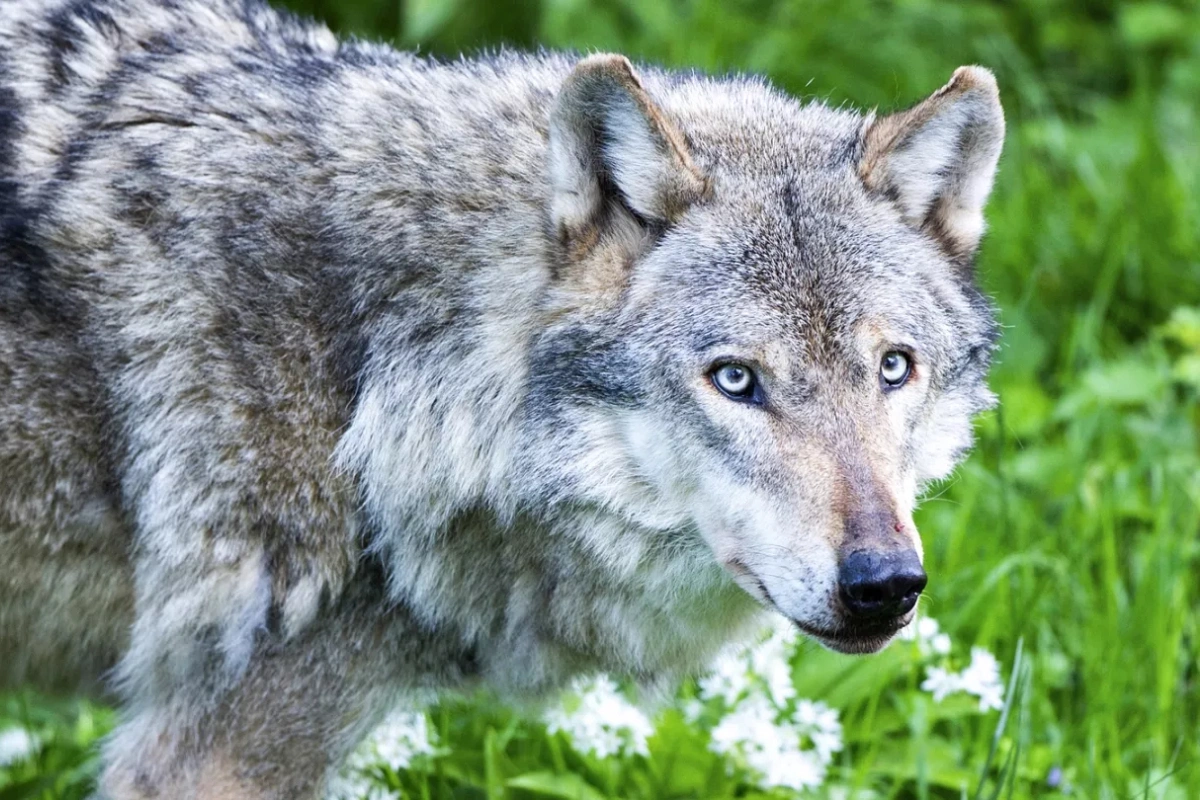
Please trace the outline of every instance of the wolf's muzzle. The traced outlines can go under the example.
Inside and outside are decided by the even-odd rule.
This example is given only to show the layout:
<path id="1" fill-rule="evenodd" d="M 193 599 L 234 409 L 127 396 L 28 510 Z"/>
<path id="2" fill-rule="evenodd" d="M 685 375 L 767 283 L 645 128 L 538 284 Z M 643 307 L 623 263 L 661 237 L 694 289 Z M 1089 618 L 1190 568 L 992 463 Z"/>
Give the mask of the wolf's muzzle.
<path id="1" fill-rule="evenodd" d="M 839 567 L 839 595 L 848 616 L 859 621 L 894 619 L 910 612 L 928 581 L 916 551 L 915 550 L 858 551 L 848 554 Z"/>

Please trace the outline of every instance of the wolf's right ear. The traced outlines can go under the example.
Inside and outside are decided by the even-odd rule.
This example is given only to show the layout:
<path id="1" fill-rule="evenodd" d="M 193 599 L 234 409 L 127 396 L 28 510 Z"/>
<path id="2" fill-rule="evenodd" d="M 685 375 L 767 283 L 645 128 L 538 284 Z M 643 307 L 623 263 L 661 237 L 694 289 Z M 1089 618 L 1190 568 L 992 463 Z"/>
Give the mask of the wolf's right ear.
<path id="1" fill-rule="evenodd" d="M 991 190 L 1006 127 L 993 73 L 981 67 L 959 67 L 948 84 L 911 109 L 872 120 L 865 131 L 859 173 L 867 187 L 894 200 L 906 222 L 934 236 L 953 257 L 966 260 L 974 254 L 984 229 L 983 209 Z"/>
<path id="2" fill-rule="evenodd" d="M 674 221 L 689 205 L 704 194 L 708 184 L 690 159 L 683 136 L 648 95 L 626 57 L 603 53 L 582 59 L 564 81 L 555 103 L 549 124 L 549 175 L 553 192 L 551 214 L 563 239 L 583 237 L 595 226 L 603 224 L 614 202 L 634 213 L 641 221 L 668 224 Z"/>

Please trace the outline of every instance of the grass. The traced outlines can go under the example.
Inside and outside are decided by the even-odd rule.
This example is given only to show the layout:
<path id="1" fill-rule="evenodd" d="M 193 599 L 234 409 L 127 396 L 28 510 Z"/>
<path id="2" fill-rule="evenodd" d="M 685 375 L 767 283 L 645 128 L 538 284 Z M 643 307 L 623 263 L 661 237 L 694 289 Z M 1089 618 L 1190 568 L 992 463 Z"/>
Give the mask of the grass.
<path id="1" fill-rule="evenodd" d="M 295 0 L 294 5 L 343 28 L 444 54 L 499 42 L 620 51 L 668 65 L 762 72 L 799 97 L 890 108 L 915 101 L 939 85 L 962 63 L 985 63 L 1000 79 L 1010 130 L 979 267 L 981 279 L 998 300 L 1006 334 L 992 381 L 1002 406 L 979 422 L 980 444 L 970 462 L 919 511 L 933 586 L 926 607 L 961 648 L 987 646 L 1023 684 L 1010 693 L 1003 733 L 997 738 L 998 715 L 978 715 L 961 702 L 936 704 L 919 687 L 921 672 L 905 645 L 865 662 L 802 647 L 793 676 L 802 695 L 822 698 L 841 712 L 846 745 L 832 772 L 854 797 L 904 798 L 979 797 L 1191 798 L 1200 796 L 1200 467 L 1200 113 L 1200 14 L 1194 1 L 1122 3 L 1100 0 L 962 2 L 843 0 L 543 0 L 539 3 L 441 0 L 378 1 Z M 529 797 L 517 778 L 536 773 L 563 797 L 762 797 L 729 775 L 678 714 L 663 723 L 649 759 L 590 760 L 504 709 L 482 701 L 442 707 L 432 717 L 447 752 L 424 767 L 384 776 L 416 797 Z M 0 704 L 0 718 L 28 723 L 46 739 L 37 764 L 0 774 L 0 797 L 81 797 L 86 787 L 91 743 L 112 721 L 106 710 L 21 696 Z M 1022 641 L 1024 669 L 1012 669 Z"/>

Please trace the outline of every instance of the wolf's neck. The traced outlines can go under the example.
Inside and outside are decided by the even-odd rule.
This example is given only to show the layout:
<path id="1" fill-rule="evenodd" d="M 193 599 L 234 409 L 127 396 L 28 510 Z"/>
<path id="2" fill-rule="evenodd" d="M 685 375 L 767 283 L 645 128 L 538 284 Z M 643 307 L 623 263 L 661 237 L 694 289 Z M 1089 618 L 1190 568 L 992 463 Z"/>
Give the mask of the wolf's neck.
<path id="1" fill-rule="evenodd" d="M 636 470 L 595 458 L 620 459 L 619 430 L 579 430 L 574 455 L 548 452 L 544 425 L 558 423 L 528 418 L 531 351 L 552 320 L 545 303 L 558 254 L 548 219 L 545 128 L 550 92 L 532 84 L 554 85 L 556 65 L 546 64 L 547 77 L 491 86 L 477 75 L 440 74 L 417 94 L 395 85 L 386 97 L 346 99 L 348 117 L 340 124 L 355 146 L 341 148 L 329 168 L 348 214 L 343 229 L 366 259 L 355 305 L 366 310 L 367 354 L 353 417 L 337 448 L 338 464 L 357 477 L 376 547 L 385 555 L 393 595 L 427 624 L 491 654 L 482 666 L 494 683 L 518 690 L 552 686 L 580 669 L 606 668 L 647 677 L 699 666 L 754 612 L 754 603 L 734 585 L 677 512 L 655 519 L 651 499 L 622 508 L 646 488 L 612 486 L 622 474 L 635 482 Z M 581 493 L 582 473 L 613 477 Z"/>
<path id="2" fill-rule="evenodd" d="M 511 465 L 517 449 L 530 342 L 540 329 L 540 306 L 552 269 L 554 243 L 548 233 L 545 126 L 546 109 L 537 99 L 535 74 L 511 86 L 496 75 L 408 61 L 398 66 L 374 65 L 357 80 L 351 70 L 326 100 L 340 110 L 336 128 L 328 130 L 328 159 L 323 165 L 336 200 L 330 232 L 355 259 L 348 280 L 367 344 L 352 419 L 337 448 L 338 464 L 357 475 L 367 507 L 374 517 L 437 529 L 451 516 L 492 496 L 511 496 Z"/>
<path id="3" fill-rule="evenodd" d="M 392 597 L 420 622 L 423 633 L 474 654 L 479 675 L 493 688 L 512 695 L 536 694 L 558 688 L 577 674 L 604 671 L 650 683 L 670 684 L 705 667 L 724 644 L 756 629 L 760 607 L 727 576 L 697 539 L 688 539 L 686 531 L 672 533 L 638 527 L 598 508 L 576 505 L 504 520 L 491 511 L 477 510 L 461 514 L 434 536 L 397 534 L 381 554 L 389 566 Z"/>

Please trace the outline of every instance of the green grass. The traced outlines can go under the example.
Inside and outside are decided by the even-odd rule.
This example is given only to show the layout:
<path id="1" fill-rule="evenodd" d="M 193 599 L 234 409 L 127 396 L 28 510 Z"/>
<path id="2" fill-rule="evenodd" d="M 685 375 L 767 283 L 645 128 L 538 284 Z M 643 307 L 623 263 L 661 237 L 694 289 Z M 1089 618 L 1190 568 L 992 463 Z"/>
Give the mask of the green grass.
<path id="1" fill-rule="evenodd" d="M 841 710 L 847 747 L 835 763 L 836 782 L 877 798 L 980 797 L 1055 797 L 1148 798 L 1200 798 L 1200 468 L 1200 13 L 1195 3 L 1038 0 L 963 2 L 840 0 L 543 0 L 539 3 L 479 0 L 294 0 L 293 5 L 342 28 L 443 54 L 506 42 L 622 52 L 666 65 L 762 72 L 799 97 L 890 108 L 913 102 L 943 83 L 959 63 L 984 63 L 998 74 L 1010 127 L 980 266 L 981 280 L 998 299 L 1006 333 L 992 381 L 1002 406 L 980 421 L 980 444 L 970 462 L 919 511 L 932 581 L 927 607 L 964 652 L 972 643 L 990 648 L 1010 672 L 1019 641 L 1023 642 L 1028 681 L 997 740 L 998 714 L 979 716 L 959 703 L 936 704 L 919 688 L 920 672 L 905 645 L 863 661 L 804 647 L 795 667 L 798 689 Z M 567 797 L 751 797 L 680 718 L 668 715 L 647 759 L 590 760 L 504 709 L 482 702 L 444 707 L 432 717 L 447 753 L 422 767 L 387 777 L 416 797 L 530 797 L 510 782 L 529 773 L 550 775 Z M 27 722 L 47 740 L 38 764 L 0 775 L 0 798 L 83 796 L 90 744 L 112 719 L 107 712 L 20 696 L 0 706 L 0 718 Z M 1064 776 L 1056 790 L 1046 780 L 1055 768 Z"/>

